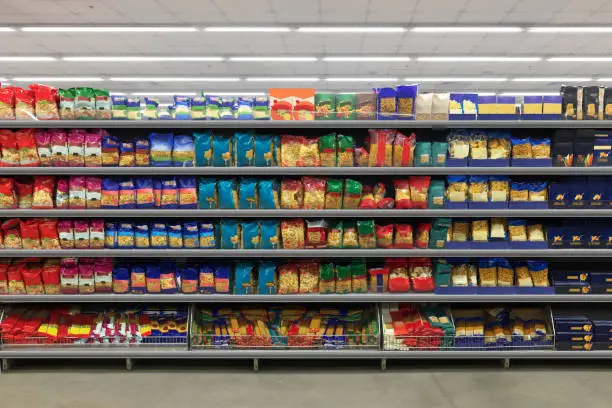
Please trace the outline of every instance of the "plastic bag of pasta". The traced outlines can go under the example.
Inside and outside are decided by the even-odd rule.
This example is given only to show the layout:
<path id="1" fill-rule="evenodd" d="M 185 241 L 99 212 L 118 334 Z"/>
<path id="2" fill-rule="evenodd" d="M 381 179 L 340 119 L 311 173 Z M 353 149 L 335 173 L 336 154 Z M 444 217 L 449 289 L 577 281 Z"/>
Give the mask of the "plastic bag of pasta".
<path id="1" fill-rule="evenodd" d="M 276 209 L 280 208 L 279 201 L 279 188 L 278 183 L 274 180 L 260 180 L 257 185 L 258 194 L 259 200 L 259 209 Z"/>
<path id="2" fill-rule="evenodd" d="M 332 223 L 328 230 L 327 239 L 327 247 L 334 249 L 339 249 L 343 247 L 343 236 L 344 232 L 343 225 L 343 220 L 339 220 Z"/>
<path id="3" fill-rule="evenodd" d="M 319 140 L 319 148 L 321 167 L 335 167 L 337 163 L 337 146 L 336 135 L 333 133 L 321 137 Z"/>
<path id="4" fill-rule="evenodd" d="M 350 179 L 346 179 L 345 184 L 343 200 L 343 209 L 358 209 L 360 205 L 363 186 L 360 182 Z"/>
<path id="5" fill-rule="evenodd" d="M 369 167 L 393 167 L 393 145 L 396 133 L 396 131 L 394 130 L 373 129 L 369 131 L 370 138 L 369 163 Z"/>
<path id="6" fill-rule="evenodd" d="M 217 189 L 218 191 L 218 200 L 219 208 L 224 209 L 238 209 L 238 196 L 236 186 L 236 182 L 234 178 L 229 180 L 219 180 Z"/>
<path id="7" fill-rule="evenodd" d="M 305 246 L 305 224 L 303 219 L 289 219 L 281 221 L 281 230 L 283 249 L 303 249 Z"/>
<path id="8" fill-rule="evenodd" d="M 297 167 L 300 159 L 302 140 L 302 136 L 284 135 L 281 138 L 281 167 Z"/>
<path id="9" fill-rule="evenodd" d="M 325 209 L 325 196 L 326 178 L 318 178 L 305 176 L 303 179 L 304 192 L 303 209 Z"/>
<path id="10" fill-rule="evenodd" d="M 303 137 L 301 141 L 301 145 L 297 166 L 302 167 L 320 167 L 321 165 L 319 151 L 319 138 Z"/>
<path id="11" fill-rule="evenodd" d="M 342 193 L 343 185 L 342 180 L 328 179 L 326 185 L 325 205 L 325 209 L 342 209 Z"/>
<path id="12" fill-rule="evenodd" d="M 409 167 L 414 166 L 414 152 L 416 144 L 416 136 L 413 132 L 410 136 L 406 136 L 403 134 L 397 131 L 393 145 L 393 167 Z"/>
<path id="13" fill-rule="evenodd" d="M 337 149 L 338 153 L 337 164 L 338 167 L 354 167 L 355 155 L 354 142 L 354 138 L 351 136 L 342 135 L 338 135 L 337 140 Z"/>
<path id="14" fill-rule="evenodd" d="M 283 179 L 281 183 L 281 209 L 301 209 L 303 205 L 304 195 L 302 180 Z"/>

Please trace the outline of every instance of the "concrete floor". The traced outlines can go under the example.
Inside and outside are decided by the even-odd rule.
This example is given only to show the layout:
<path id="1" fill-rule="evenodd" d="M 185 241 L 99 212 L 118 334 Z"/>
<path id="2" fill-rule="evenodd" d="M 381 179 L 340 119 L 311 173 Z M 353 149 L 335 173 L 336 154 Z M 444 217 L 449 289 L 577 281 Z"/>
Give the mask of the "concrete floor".
<path id="1" fill-rule="evenodd" d="M 389 407 L 402 407 L 407 405 L 425 408 L 469 408 L 566 407 L 587 406 L 592 408 L 607 407 L 612 396 L 612 371 L 609 366 L 599 367 L 556 367 L 546 362 L 539 367 L 512 367 L 506 371 L 494 365 L 471 367 L 468 363 L 458 367 L 404 367 L 381 372 L 371 366 L 331 368 L 298 367 L 291 369 L 279 367 L 263 367 L 259 373 L 250 372 L 247 367 L 233 370 L 218 367 L 214 369 L 174 369 L 166 367 L 140 367 L 131 372 L 124 371 L 120 367 L 96 369 L 76 367 L 58 369 L 57 364 L 52 367 L 16 368 L 0 376 L 0 406 L 16 408 L 42 407 L 49 408 L 100 408 L 138 406 L 152 408 L 209 406 L 232 407 L 299 408 L 317 406 L 371 408 L 384 404 Z"/>

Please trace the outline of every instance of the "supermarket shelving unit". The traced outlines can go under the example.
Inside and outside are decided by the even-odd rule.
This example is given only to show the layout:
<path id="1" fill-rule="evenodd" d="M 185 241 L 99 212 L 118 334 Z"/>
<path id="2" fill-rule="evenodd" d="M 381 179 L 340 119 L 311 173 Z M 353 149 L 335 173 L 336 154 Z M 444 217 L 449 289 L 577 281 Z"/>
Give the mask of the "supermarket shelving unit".
<path id="1" fill-rule="evenodd" d="M 278 350 L 246 349 L 224 350 L 191 350 L 188 343 L 184 349 L 145 347 L 0 347 L 1 368 L 7 369 L 10 359 L 120 358 L 126 360 L 127 367 L 131 369 L 132 359 L 251 359 L 256 370 L 260 359 L 362 359 L 379 360 L 384 370 L 387 359 L 502 359 L 507 367 L 510 359 L 612 359 L 612 352 L 604 351 L 574 352 L 546 350 L 495 351 L 468 350 L 454 351 L 385 351 L 381 349 L 311 350 L 292 349 Z M 191 317 L 196 303 L 349 303 L 422 302 L 482 303 L 495 302 L 524 303 L 606 303 L 612 301 L 612 295 L 546 295 L 530 294 L 498 295 L 464 295 L 367 293 L 340 295 L 242 295 L 168 294 L 120 295 L 110 294 L 76 295 L 1 296 L 0 304 L 97 303 L 135 303 L 150 302 L 191 304 Z M 290 122 L 258 121 L 0 121 L 0 128 L 92 128 L 125 129 L 265 129 L 281 131 L 285 129 L 358 129 L 381 128 L 446 130 L 454 128 L 569 129 L 612 129 L 612 121 L 296 121 Z M 62 257 L 67 256 L 168 258 L 173 257 L 208 258 L 302 258 L 306 257 L 339 258 L 363 257 L 372 258 L 417 256 L 434 257 L 491 256 L 543 258 L 612 258 L 612 249 L 576 249 L 436 250 L 428 249 L 394 250 L 384 249 L 366 250 L 142 250 L 101 249 L 97 250 L 1 250 L 0 257 Z M 244 174 L 273 176 L 292 175 L 320 175 L 339 176 L 382 175 L 401 176 L 412 175 L 485 174 L 558 176 L 593 175 L 612 175 L 612 167 L 570 168 L 548 167 L 496 167 L 326 168 L 273 168 L 241 167 L 221 168 L 209 167 L 189 168 L 14 168 L 0 167 L 0 175 L 169 175 L 235 176 Z M 3 211 L 3 216 L 18 217 L 205 217 L 212 218 L 235 217 L 335 217 L 350 218 L 367 217 L 378 218 L 455 216 L 554 217 L 612 217 L 612 208 L 606 209 L 474 210 L 186 210 L 20 210 Z"/>

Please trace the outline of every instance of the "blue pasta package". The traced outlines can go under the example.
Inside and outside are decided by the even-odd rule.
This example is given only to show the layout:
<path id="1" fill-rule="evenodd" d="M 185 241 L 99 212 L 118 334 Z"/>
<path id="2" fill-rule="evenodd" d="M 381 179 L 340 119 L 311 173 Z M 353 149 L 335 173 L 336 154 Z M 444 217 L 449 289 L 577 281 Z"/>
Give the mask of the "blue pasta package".
<path id="1" fill-rule="evenodd" d="M 178 178 L 178 186 L 179 208 L 184 209 L 196 209 L 198 204 L 197 189 L 197 185 L 196 178 L 192 176 L 182 176 Z"/>
<path id="2" fill-rule="evenodd" d="M 206 178 L 201 178 L 199 184 L 199 208 L 204 209 L 212 209 L 217 208 L 217 184 L 216 179 Z"/>
<path id="3" fill-rule="evenodd" d="M 213 166 L 218 167 L 229 167 L 234 166 L 232 143 L 232 137 L 225 135 L 219 135 L 215 134 L 213 137 Z"/>
<path id="4" fill-rule="evenodd" d="M 234 280 L 234 294 L 243 295 L 249 294 L 253 294 L 254 292 L 253 264 L 250 262 L 238 262 L 235 267 Z"/>
<path id="5" fill-rule="evenodd" d="M 197 167 L 202 167 L 211 166 L 213 161 L 213 154 L 212 135 L 209 131 L 207 132 L 194 132 L 195 144 L 195 157 Z"/>
<path id="6" fill-rule="evenodd" d="M 277 180 L 259 180 L 257 186 L 259 202 L 259 209 L 276 209 L 280 208 L 279 203 L 279 186 Z"/>
<path id="7" fill-rule="evenodd" d="M 248 221 L 243 221 L 241 224 L 242 239 L 242 243 L 243 249 L 261 249 L 261 241 L 259 221 L 255 220 L 250 220 Z"/>
<path id="8" fill-rule="evenodd" d="M 183 242 L 184 248 L 191 249 L 195 249 L 200 247 L 199 240 L 199 231 L 197 222 L 193 221 L 183 222 Z"/>
<path id="9" fill-rule="evenodd" d="M 167 225 L 168 235 L 168 247 L 172 249 L 182 249 L 183 247 L 182 226 L 180 222 L 172 222 Z"/>
<path id="10" fill-rule="evenodd" d="M 220 223 L 221 241 L 220 249 L 241 249 L 241 243 L 240 224 L 237 220 L 227 219 L 223 219 Z"/>
<path id="11" fill-rule="evenodd" d="M 260 263 L 258 270 L 258 294 L 272 295 L 276 293 L 276 263 L 269 261 L 264 261 Z"/>
<path id="12" fill-rule="evenodd" d="M 191 120 L 191 98 L 187 96 L 175 95 L 174 97 L 175 119 L 178 120 Z"/>
<path id="13" fill-rule="evenodd" d="M 172 133 L 161 134 L 159 133 L 152 133 L 149 135 L 150 149 L 150 162 L 152 167 L 172 167 L 172 157 L 173 141 L 174 137 Z"/>
<path id="14" fill-rule="evenodd" d="M 241 178 L 239 186 L 239 209 L 257 209 L 258 207 L 257 180 L 250 178 Z"/>
<path id="15" fill-rule="evenodd" d="M 148 177 L 139 177 L 135 179 L 136 199 L 136 208 L 143 209 L 154 208 L 154 203 L 153 180 Z"/>
<path id="16" fill-rule="evenodd" d="M 142 223 L 135 223 L 135 230 L 134 234 L 135 238 L 135 247 L 141 249 L 146 249 L 150 248 L 150 237 L 149 226 L 147 222 Z"/>
<path id="17" fill-rule="evenodd" d="M 117 229 L 117 247 L 121 249 L 129 249 L 134 248 L 135 242 L 134 229 L 134 225 L 130 222 L 119 222 Z"/>
<path id="18" fill-rule="evenodd" d="M 174 140 L 172 154 L 172 161 L 174 167 L 194 167 L 195 163 L 195 146 L 193 137 L 188 135 L 175 135 Z"/>
<path id="19" fill-rule="evenodd" d="M 231 179 L 229 180 L 219 180 L 217 184 L 218 190 L 218 205 L 220 209 L 238 209 L 238 196 L 236 186 L 236 179 Z"/>
<path id="20" fill-rule="evenodd" d="M 215 229 L 213 224 L 209 222 L 199 222 L 199 240 L 200 248 L 205 249 L 215 249 L 217 240 L 215 234 Z"/>
<path id="21" fill-rule="evenodd" d="M 151 224 L 150 235 L 150 242 L 151 248 L 156 249 L 164 249 L 168 248 L 168 236 L 166 223 L 160 221 L 156 221 Z"/>
<path id="22" fill-rule="evenodd" d="M 280 248 L 280 233 L 279 222 L 276 220 L 272 220 L 266 219 L 260 221 L 261 247 L 261 249 L 276 249 Z"/>
<path id="23" fill-rule="evenodd" d="M 276 141 L 277 137 L 273 135 L 254 135 L 254 165 L 258 167 L 265 167 L 276 166 L 275 149 Z"/>
<path id="24" fill-rule="evenodd" d="M 251 132 L 235 132 L 233 141 L 234 157 L 234 161 L 236 166 L 241 167 L 254 166 L 254 158 L 253 135 Z"/>

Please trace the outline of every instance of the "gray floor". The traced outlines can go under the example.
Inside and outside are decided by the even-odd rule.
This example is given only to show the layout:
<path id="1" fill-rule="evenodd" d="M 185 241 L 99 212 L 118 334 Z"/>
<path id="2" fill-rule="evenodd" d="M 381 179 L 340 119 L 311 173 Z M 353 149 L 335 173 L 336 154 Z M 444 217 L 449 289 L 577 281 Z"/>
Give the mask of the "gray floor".
<path id="1" fill-rule="evenodd" d="M 128 373 L 119 367 L 95 370 L 79 368 L 35 368 L 15 369 L 0 376 L 0 406 L 16 408 L 26 407 L 65 408 L 100 408 L 138 406 L 152 408 L 209 406 L 228 407 L 302 408 L 315 406 L 363 408 L 374 408 L 382 404 L 390 407 L 451 408 L 522 408 L 552 406 L 556 408 L 586 406 L 593 408 L 608 406 L 612 395 L 612 371 L 609 366 L 599 367 L 556 367 L 545 364 L 539 367 L 520 367 L 504 370 L 496 366 L 466 366 L 446 368 L 406 367 L 381 372 L 372 367 L 324 368 L 300 367 L 288 370 L 277 367 L 255 373 L 245 367 L 235 370 L 218 368 L 206 370 L 194 369 L 149 368 L 143 367 Z"/>

